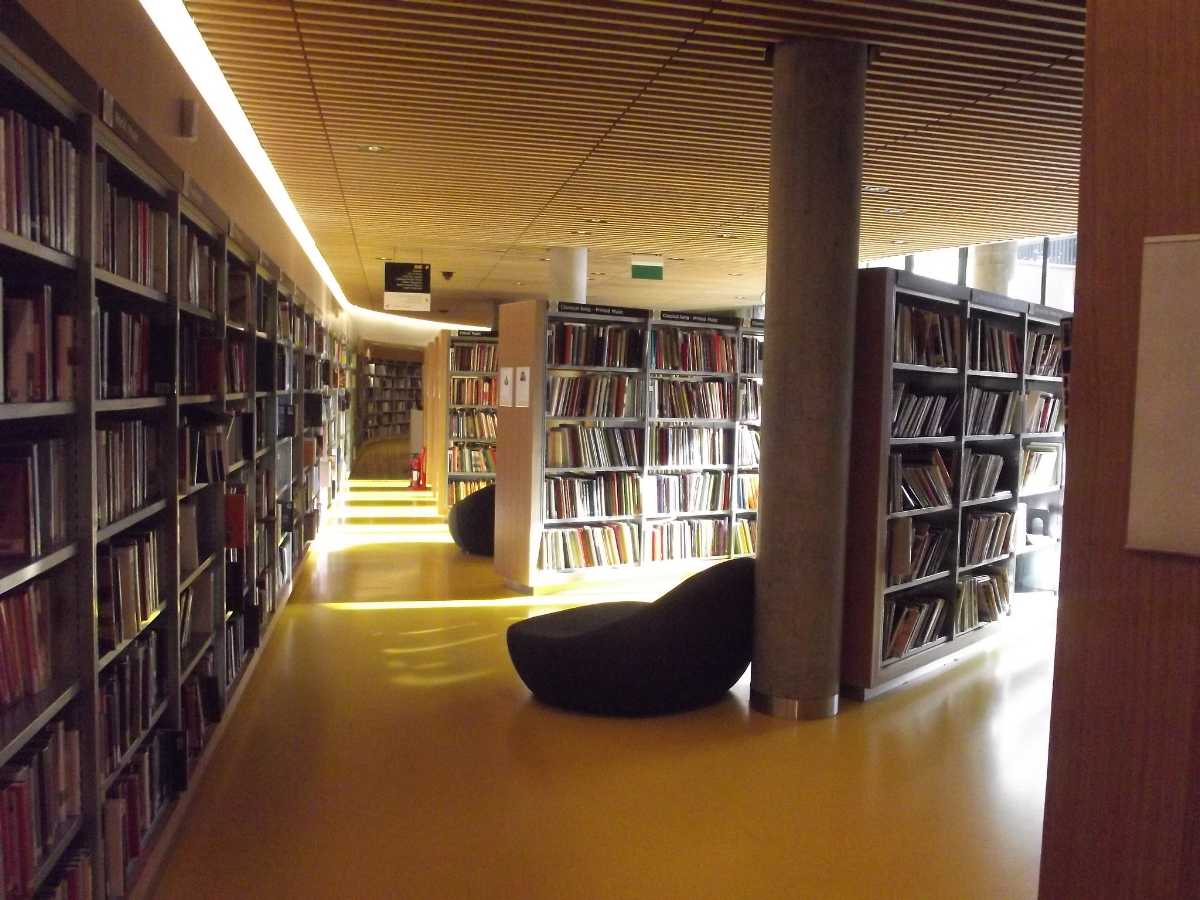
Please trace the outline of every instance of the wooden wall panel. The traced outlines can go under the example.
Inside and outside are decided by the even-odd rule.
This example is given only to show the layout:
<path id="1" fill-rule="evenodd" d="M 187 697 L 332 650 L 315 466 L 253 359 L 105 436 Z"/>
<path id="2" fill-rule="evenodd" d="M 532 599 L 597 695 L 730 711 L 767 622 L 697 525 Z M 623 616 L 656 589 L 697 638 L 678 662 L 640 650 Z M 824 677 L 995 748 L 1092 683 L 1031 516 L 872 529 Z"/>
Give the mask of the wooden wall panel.
<path id="1" fill-rule="evenodd" d="M 1070 450 L 1065 513 L 1062 588 L 1055 673 L 1041 886 L 1044 898 L 1200 897 L 1200 599 L 1200 561 L 1123 550 L 1129 481 L 1142 238 L 1148 235 L 1200 232 L 1200 4 L 1193 0 L 1096 0 L 1089 4 L 1076 330 L 1069 416 Z"/>

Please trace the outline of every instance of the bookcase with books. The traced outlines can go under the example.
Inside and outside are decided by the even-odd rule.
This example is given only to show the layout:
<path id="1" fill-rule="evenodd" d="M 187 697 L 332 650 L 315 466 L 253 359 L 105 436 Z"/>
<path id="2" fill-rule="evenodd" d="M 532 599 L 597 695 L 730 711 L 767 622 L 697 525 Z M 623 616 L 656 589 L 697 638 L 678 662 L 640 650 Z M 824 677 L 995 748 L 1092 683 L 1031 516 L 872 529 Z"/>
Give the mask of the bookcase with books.
<path id="1" fill-rule="evenodd" d="M 860 271 L 856 343 L 856 366 L 843 647 L 843 684 L 849 694 L 866 699 L 894 687 L 990 634 L 1010 612 L 1018 556 L 1058 546 L 1026 527 L 1045 510 L 1060 505 L 1065 455 L 1061 386 L 1062 314 L 1053 309 L 888 269 Z"/>
<path id="2" fill-rule="evenodd" d="M 496 570 L 514 586 L 532 588 L 591 573 L 669 562 L 698 567 L 734 555 L 753 554 L 756 550 L 763 323 L 713 315 L 621 307 L 528 301 L 501 306 L 500 365 L 521 374 L 528 367 L 528 405 L 501 406 L 499 431 L 506 451 L 499 459 L 497 519 L 516 526 L 497 531 Z"/>
<path id="3" fill-rule="evenodd" d="M 495 333 L 463 332 L 449 335 L 445 425 L 445 506 L 449 507 L 473 492 L 495 482 L 497 450 L 496 422 L 497 384 L 496 360 L 497 338 Z"/>
<path id="4" fill-rule="evenodd" d="M 364 441 L 408 435 L 412 410 L 422 408 L 422 364 L 413 362 L 364 358 L 360 381 L 363 393 L 361 434 Z"/>
<path id="5" fill-rule="evenodd" d="M 0 827 L 4 835 L 4 896 L 118 897 L 137 889 L 159 835 L 211 754 L 212 737 L 284 601 L 307 534 L 301 521 L 278 515 L 276 484 L 292 484 L 289 439 L 280 436 L 279 403 L 295 401 L 277 377 L 288 369 L 276 355 L 295 356 L 276 305 L 288 281 L 188 175 L 179 170 L 133 119 L 59 51 L 35 60 L 21 48 L 53 45 L 19 10 L 4 18 L 0 35 L 0 160 L 7 188 L 0 211 L 0 483 L 6 499 L 0 518 Z M 279 567 L 277 534 L 293 541 L 286 569 Z"/>

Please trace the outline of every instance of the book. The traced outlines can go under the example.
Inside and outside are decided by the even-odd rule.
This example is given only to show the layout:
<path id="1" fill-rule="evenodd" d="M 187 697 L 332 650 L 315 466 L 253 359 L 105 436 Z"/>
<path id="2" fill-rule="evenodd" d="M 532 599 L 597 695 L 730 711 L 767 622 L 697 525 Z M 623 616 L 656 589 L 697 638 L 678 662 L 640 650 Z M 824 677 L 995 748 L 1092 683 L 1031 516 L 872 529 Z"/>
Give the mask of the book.
<path id="1" fill-rule="evenodd" d="M 943 636 L 948 605 L 943 597 L 932 595 L 908 597 L 899 600 L 885 599 L 882 656 L 884 660 L 898 659 Z"/>
<path id="2" fill-rule="evenodd" d="M 99 424 L 95 433 L 97 465 L 97 511 L 98 524 L 103 526 L 132 513 L 154 501 L 161 495 L 157 424 L 140 420 L 132 420 Z"/>
<path id="3" fill-rule="evenodd" d="M 1013 513 L 1001 511 L 968 512 L 965 517 L 964 565 L 972 565 L 1007 554 L 1011 548 L 1010 543 L 1013 521 Z"/>
<path id="4" fill-rule="evenodd" d="M 67 528 L 67 447 L 64 439 L 55 438 L 34 442 L 0 444 L 0 488 L 6 492 L 6 501 L 0 509 L 0 558 L 31 558 L 50 552 L 66 542 Z"/>
<path id="5" fill-rule="evenodd" d="M 597 323 L 575 323 L 556 321 L 549 326 L 547 337 L 547 363 L 553 365 L 568 365 L 623 368 L 640 368 L 642 364 L 644 329 L 638 327 Z"/>
<path id="6" fill-rule="evenodd" d="M 983 623 L 997 621 L 1011 612 L 1011 602 L 1008 575 L 1003 571 L 995 571 L 966 578 L 960 581 L 955 603 L 954 630 L 956 634 L 971 630 Z"/>
<path id="7" fill-rule="evenodd" d="M 652 378 L 651 383 L 651 405 L 655 415 L 665 418 L 687 418 L 728 419 L 733 416 L 734 402 L 732 382 L 721 379 L 689 380 L 675 378 Z M 626 413 L 612 413 L 617 416 Z"/>
<path id="8" fill-rule="evenodd" d="M 107 652 L 137 635 L 142 624 L 164 605 L 159 576 L 160 549 L 159 530 L 128 534 L 97 547 L 98 628 L 100 649 Z"/>
<path id="9" fill-rule="evenodd" d="M 1004 457 L 1000 455 L 975 452 L 968 448 L 963 453 L 964 500 L 982 499 L 994 496 L 997 492 L 998 482 L 1004 468 Z"/>
<path id="10" fill-rule="evenodd" d="M 955 368 L 959 366 L 959 348 L 961 344 L 961 321 L 957 315 L 921 309 L 900 302 L 896 307 L 894 335 L 893 359 L 896 363 L 944 368 Z"/>
<path id="11" fill-rule="evenodd" d="M 12 591 L 0 598 L 0 704 L 7 706 L 48 689 L 53 675 L 52 634 L 52 604 L 49 580 L 38 579 Z"/>
<path id="12" fill-rule="evenodd" d="M 496 370 L 496 344 L 492 342 L 485 343 L 463 344 L 453 345 L 450 349 L 450 368 L 455 371 L 492 372 Z"/>
<path id="13" fill-rule="evenodd" d="M 898 382 L 895 386 L 893 396 L 892 436 L 900 438 L 933 437 L 945 436 L 952 433 L 961 399 L 956 395 L 918 393 L 905 382 Z"/>
<path id="14" fill-rule="evenodd" d="M 953 477 L 939 450 L 933 449 L 926 453 L 891 453 L 889 460 L 889 513 L 949 505 L 952 501 Z"/>
<path id="15" fill-rule="evenodd" d="M 632 564 L 639 562 L 641 553 L 641 530 L 637 523 L 615 522 L 600 525 L 572 528 L 547 528 L 543 530 L 539 561 L 539 567 L 549 570 L 573 569 Z"/>
<path id="16" fill-rule="evenodd" d="M 707 472 L 651 475 L 647 477 L 647 512 L 653 514 L 712 512 L 726 511 L 730 508 L 732 481 L 729 472 Z M 635 484 L 635 476 L 623 476 Z"/>
<path id="17" fill-rule="evenodd" d="M 46 285 L 40 291 L 15 295 L 9 286 L 4 292 L 2 299 L 4 382 L 4 399 L 8 402 L 44 402 L 53 400 L 55 391 L 53 338 L 54 324 L 51 287 Z"/>
<path id="18" fill-rule="evenodd" d="M 1012 374 L 1018 374 L 1022 358 L 1020 338 L 1016 333 L 985 319 L 973 319 L 969 324 L 969 366 L 973 369 L 983 371 Z"/>
<path id="19" fill-rule="evenodd" d="M 641 485 L 639 476 L 631 473 L 604 473 L 591 476 L 555 476 L 546 478 L 544 515 L 547 519 L 580 518 L 606 516 L 637 516 L 642 512 Z"/>
<path id="20" fill-rule="evenodd" d="M 736 372 L 736 337 L 735 333 L 708 329 L 699 329 L 656 326 L 650 330 L 650 359 L 653 368 L 683 371 L 720 372 Z"/>
<path id="21" fill-rule="evenodd" d="M 199 542 L 199 528 L 198 524 L 199 514 L 198 505 L 192 498 L 179 502 L 178 517 L 179 537 L 178 552 L 181 577 L 185 577 L 197 569 L 201 561 Z"/>
<path id="22" fill-rule="evenodd" d="M 12 109 L 0 109 L 0 228 L 70 255 L 77 254 L 79 156 L 75 147 L 61 132 L 58 126 L 46 127 L 31 121 Z"/>
<path id="23" fill-rule="evenodd" d="M 647 528 L 649 547 L 648 556 L 651 561 L 699 559 L 728 555 L 729 551 L 729 525 L 724 519 L 689 519 L 654 523 Z"/>
<path id="24" fill-rule="evenodd" d="M 699 467 L 709 465 L 729 465 L 732 456 L 728 430 L 722 428 L 675 426 L 652 424 L 649 429 L 650 465 L 658 466 Z"/>

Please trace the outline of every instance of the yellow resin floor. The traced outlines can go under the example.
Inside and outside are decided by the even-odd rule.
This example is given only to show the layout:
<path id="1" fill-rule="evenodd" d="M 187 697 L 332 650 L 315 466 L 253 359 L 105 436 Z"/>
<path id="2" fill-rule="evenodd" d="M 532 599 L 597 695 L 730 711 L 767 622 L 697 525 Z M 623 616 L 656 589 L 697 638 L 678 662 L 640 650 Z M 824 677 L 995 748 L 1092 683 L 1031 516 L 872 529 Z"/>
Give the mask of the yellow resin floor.
<path id="1" fill-rule="evenodd" d="M 498 898 L 510 900 L 689 898 L 1024 898 L 1036 895 L 1049 714 L 1053 611 L 1046 603 L 1026 604 L 1002 639 L 954 669 L 870 705 L 849 704 L 837 719 L 795 725 L 749 713 L 745 681 L 720 705 L 682 716 L 632 721 L 573 716 L 533 703 L 508 662 L 503 633 L 511 622 L 568 604 L 632 595 L 650 599 L 670 584 L 661 577 L 535 599 L 512 597 L 491 571 L 490 562 L 459 554 L 425 496 L 382 481 L 353 484 L 343 525 L 329 524 L 299 574 L 298 587 L 238 704 L 187 812 L 152 895 L 164 898 Z"/>

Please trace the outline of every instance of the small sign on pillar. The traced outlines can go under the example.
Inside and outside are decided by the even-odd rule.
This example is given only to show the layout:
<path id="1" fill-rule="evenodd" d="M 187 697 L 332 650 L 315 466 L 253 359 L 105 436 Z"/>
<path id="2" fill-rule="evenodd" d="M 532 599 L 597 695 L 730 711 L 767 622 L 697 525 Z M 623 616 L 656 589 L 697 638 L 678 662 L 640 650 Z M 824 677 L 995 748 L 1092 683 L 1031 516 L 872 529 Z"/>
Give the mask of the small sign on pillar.
<path id="1" fill-rule="evenodd" d="M 663 255 L 633 255 L 631 259 L 631 277 L 635 279 L 656 280 L 663 280 L 664 274 Z"/>
<path id="2" fill-rule="evenodd" d="M 385 262 L 384 309 L 388 311 L 403 311 L 428 312 L 431 308 L 431 296 L 430 283 L 431 265 L 425 263 Z"/>

